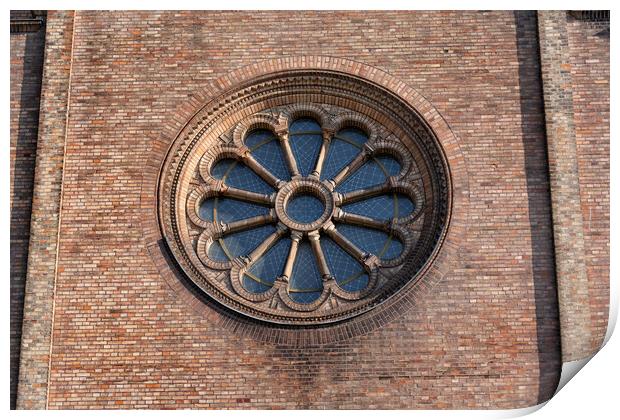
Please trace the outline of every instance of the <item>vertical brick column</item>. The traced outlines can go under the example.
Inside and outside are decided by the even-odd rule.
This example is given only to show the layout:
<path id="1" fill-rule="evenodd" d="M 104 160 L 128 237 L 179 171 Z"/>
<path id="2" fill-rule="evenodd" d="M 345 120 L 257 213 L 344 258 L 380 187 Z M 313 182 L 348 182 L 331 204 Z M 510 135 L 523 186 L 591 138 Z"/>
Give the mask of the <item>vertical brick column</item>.
<path id="1" fill-rule="evenodd" d="M 538 24 L 546 126 L 555 250 L 555 259 L 560 317 L 562 356 L 564 362 L 585 358 L 591 354 L 591 336 L 588 286 L 585 262 L 583 224 L 581 208 L 577 153 L 573 112 L 572 83 L 570 69 L 570 55 L 565 11 L 539 11 L 538 16 Z"/>
<path id="2" fill-rule="evenodd" d="M 74 11 L 59 11 L 48 13 L 46 41 L 42 86 L 33 197 L 27 274 L 26 279 L 20 367 L 17 400 L 17 409 L 46 409 L 53 316 L 53 305 L 60 217 L 63 167 L 71 65 Z"/>

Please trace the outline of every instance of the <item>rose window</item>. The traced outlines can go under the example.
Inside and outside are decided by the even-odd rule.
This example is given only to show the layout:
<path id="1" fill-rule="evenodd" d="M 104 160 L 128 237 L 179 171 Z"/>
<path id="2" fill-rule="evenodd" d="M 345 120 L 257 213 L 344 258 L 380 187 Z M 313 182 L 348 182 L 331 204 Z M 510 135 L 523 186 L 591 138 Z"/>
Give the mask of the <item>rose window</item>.
<path id="1" fill-rule="evenodd" d="M 212 298 L 242 314 L 271 322 L 313 324 L 342 320 L 371 309 L 414 279 L 431 255 L 443 226 L 440 222 L 446 208 L 438 204 L 442 185 L 439 176 L 417 136 L 385 126 L 389 121 L 334 104 L 317 104 L 309 102 L 274 106 L 226 120 L 217 125 L 193 128 L 164 167 L 160 211 L 168 245 L 186 275 Z"/>

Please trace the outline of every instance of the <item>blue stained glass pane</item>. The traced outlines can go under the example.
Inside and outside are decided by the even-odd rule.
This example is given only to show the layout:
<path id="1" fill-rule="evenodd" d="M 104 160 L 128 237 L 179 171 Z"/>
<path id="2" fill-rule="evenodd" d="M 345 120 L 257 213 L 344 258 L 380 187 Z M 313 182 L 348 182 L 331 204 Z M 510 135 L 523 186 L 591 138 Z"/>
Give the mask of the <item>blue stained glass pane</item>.
<path id="1" fill-rule="evenodd" d="M 337 228 L 340 233 L 346 237 L 358 247 L 366 252 L 371 253 L 386 261 L 397 257 L 402 253 L 403 248 L 402 244 L 397 238 L 391 237 L 386 232 L 359 226 L 344 224 L 337 224 Z"/>
<path id="2" fill-rule="evenodd" d="M 335 278 L 338 285 L 345 290 L 350 291 L 358 291 L 363 289 L 368 283 L 368 277 L 360 263 L 328 237 L 322 235 L 321 240 L 321 246 L 331 273 Z"/>
<path id="3" fill-rule="evenodd" d="M 268 130 L 262 129 L 258 129 L 252 131 L 248 133 L 245 139 L 245 143 L 248 148 L 253 149 L 270 140 L 276 138 L 276 135 L 272 132 Z"/>
<path id="4" fill-rule="evenodd" d="M 344 193 L 373 186 L 383 183 L 388 176 L 397 174 L 400 170 L 400 164 L 394 159 L 388 156 L 381 156 L 377 158 L 369 160 L 337 187 L 336 190 Z"/>
<path id="5" fill-rule="evenodd" d="M 294 197 L 287 203 L 286 210 L 287 215 L 299 223 L 309 223 L 315 221 L 323 214 L 325 207 L 323 203 L 317 198 L 311 195 L 299 195 Z"/>
<path id="6" fill-rule="evenodd" d="M 299 246 L 289 283 L 289 294 L 292 300 L 301 303 L 310 303 L 316 300 L 322 294 L 322 278 L 314 255 L 308 240 L 302 240 Z"/>
<path id="7" fill-rule="evenodd" d="M 303 134 L 299 135 L 290 135 L 289 139 L 290 139 L 291 146 L 299 171 L 303 176 L 307 176 L 311 173 L 315 166 L 316 162 L 322 142 L 322 136 L 313 134 Z"/>
<path id="8" fill-rule="evenodd" d="M 339 131 L 336 135 L 336 137 L 340 137 L 345 139 L 356 144 L 360 147 L 368 140 L 367 134 L 361 130 L 356 128 L 346 128 Z"/>
<path id="9" fill-rule="evenodd" d="M 394 176 L 398 174 L 401 170 L 401 166 L 399 162 L 392 157 L 387 155 L 381 155 L 374 158 L 374 159 L 382 168 L 386 172 L 388 176 Z"/>
<path id="10" fill-rule="evenodd" d="M 321 174 L 321 179 L 331 179 L 337 175 L 345 166 L 351 162 L 360 151 L 358 147 L 344 141 L 336 139 L 333 139 L 330 144 Z"/>
<path id="11" fill-rule="evenodd" d="M 231 159 L 224 159 L 217 162 L 213 167 L 211 171 L 212 175 L 218 179 L 222 179 L 228 186 L 259 193 L 271 194 L 275 190 L 249 168 L 242 163 Z"/>
<path id="12" fill-rule="evenodd" d="M 385 194 L 366 199 L 355 203 L 347 204 L 342 207 L 344 211 L 380 220 L 390 220 L 393 218 L 404 217 L 412 213 L 414 209 L 414 204 L 406 195 L 400 194 Z"/>
<path id="13" fill-rule="evenodd" d="M 227 261 L 229 260 L 221 245 L 218 241 L 214 241 L 210 246 L 208 250 L 208 255 L 212 260 L 219 261 Z"/>
<path id="14" fill-rule="evenodd" d="M 403 245 L 396 237 L 391 237 L 390 240 L 379 255 L 378 255 L 381 259 L 386 260 L 390 260 L 398 257 L 402 254 L 403 250 Z"/>
<path id="15" fill-rule="evenodd" d="M 288 169 L 279 141 L 273 133 L 267 130 L 255 130 L 246 137 L 245 144 L 251 151 L 251 153 L 256 160 L 278 178 L 284 180 L 290 179 L 290 175 Z"/>
<path id="16" fill-rule="evenodd" d="M 216 162 L 211 169 L 211 174 L 217 179 L 222 179 L 232 167 L 236 166 L 238 162 L 233 159 L 223 159 Z"/>
<path id="17" fill-rule="evenodd" d="M 322 142 L 321 128 L 315 120 L 306 118 L 295 120 L 289 127 L 289 139 L 294 156 L 300 173 L 304 176 L 308 176 L 315 166 L 318 155 Z M 310 134 L 307 132 L 314 132 L 317 134 Z"/>
<path id="18" fill-rule="evenodd" d="M 367 286 L 369 281 L 369 275 L 365 272 L 361 272 L 356 275 L 338 284 L 344 290 L 350 292 L 354 292 L 362 290 Z"/>
<path id="19" fill-rule="evenodd" d="M 202 202 L 199 208 L 199 217 L 204 220 L 207 221 L 213 221 L 214 219 L 214 214 L 213 210 L 215 206 L 215 200 L 216 199 L 212 198 L 206 200 Z"/>
<path id="20" fill-rule="evenodd" d="M 244 256 L 250 253 L 259 245 L 271 234 L 275 231 L 275 226 L 271 225 L 265 225 L 259 227 L 226 235 L 220 240 L 225 252 L 232 258 L 240 256 Z"/>
<path id="21" fill-rule="evenodd" d="M 273 246 L 260 258 L 256 262 L 252 264 L 249 270 L 250 275 L 255 279 L 259 279 L 263 284 L 272 285 L 277 277 L 281 275 L 290 249 L 290 238 L 282 238 Z"/>
<path id="22" fill-rule="evenodd" d="M 227 223 L 269 213 L 269 208 L 258 205 L 230 198 L 219 197 L 217 198 L 209 198 L 202 203 L 199 209 L 199 214 L 202 219 L 209 221 L 222 221 Z"/>
<path id="23" fill-rule="evenodd" d="M 415 209 L 415 205 L 409 197 L 402 194 L 396 194 L 397 206 L 397 217 L 405 217 L 411 214 Z"/>
<path id="24" fill-rule="evenodd" d="M 289 133 L 297 133 L 302 132 L 315 131 L 320 133 L 322 129 L 316 120 L 309 118 L 301 118 L 296 120 L 290 125 L 289 129 Z"/>
<path id="25" fill-rule="evenodd" d="M 247 274 L 244 274 L 242 280 L 242 285 L 248 292 L 253 293 L 262 293 L 270 289 L 272 285 L 265 284 L 259 279 Z"/>

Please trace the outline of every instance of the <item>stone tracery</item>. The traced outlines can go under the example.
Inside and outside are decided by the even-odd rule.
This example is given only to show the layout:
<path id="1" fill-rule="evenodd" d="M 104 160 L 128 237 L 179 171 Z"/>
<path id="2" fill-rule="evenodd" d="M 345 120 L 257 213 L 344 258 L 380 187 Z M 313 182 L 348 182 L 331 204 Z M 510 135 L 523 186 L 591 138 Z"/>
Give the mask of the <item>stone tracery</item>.
<path id="1" fill-rule="evenodd" d="M 206 137 L 204 129 L 193 135 L 196 140 L 205 136 L 191 154 L 186 152 L 175 169 L 184 181 L 164 182 L 164 190 L 171 185 L 174 193 L 172 232 L 177 239 L 169 241 L 181 253 L 181 265 L 195 282 L 217 300 L 243 313 L 262 319 L 282 323 L 315 324 L 346 318 L 368 309 L 403 285 L 393 279 L 411 260 L 423 262 L 429 238 L 424 232 L 437 216 L 437 175 L 420 158 L 419 144 L 388 128 L 374 118 L 351 108 L 334 104 L 299 101 L 293 103 L 273 106 L 250 113 Z M 160 205 L 160 213 L 169 204 L 165 202 Z"/>

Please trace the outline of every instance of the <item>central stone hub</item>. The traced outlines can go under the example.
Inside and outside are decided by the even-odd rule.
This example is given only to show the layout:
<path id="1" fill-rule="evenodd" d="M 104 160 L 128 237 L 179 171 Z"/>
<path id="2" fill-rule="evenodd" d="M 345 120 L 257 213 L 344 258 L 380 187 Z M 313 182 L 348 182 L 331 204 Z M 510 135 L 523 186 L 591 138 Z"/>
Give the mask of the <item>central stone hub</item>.
<path id="1" fill-rule="evenodd" d="M 323 224 L 331 218 L 335 207 L 332 193 L 325 185 L 318 180 L 313 178 L 299 178 L 291 181 L 284 185 L 278 192 L 276 196 L 275 207 L 276 214 L 281 222 L 293 230 L 307 232 L 319 229 Z"/>

